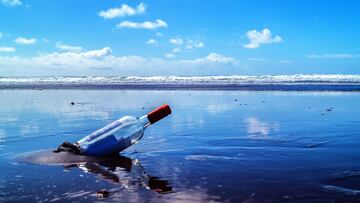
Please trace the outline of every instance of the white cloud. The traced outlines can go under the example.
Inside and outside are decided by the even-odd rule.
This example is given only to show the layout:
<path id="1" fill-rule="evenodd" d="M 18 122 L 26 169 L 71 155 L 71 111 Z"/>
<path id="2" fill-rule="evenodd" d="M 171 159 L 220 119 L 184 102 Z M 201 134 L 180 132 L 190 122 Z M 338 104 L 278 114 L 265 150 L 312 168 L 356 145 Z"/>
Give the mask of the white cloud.
<path id="1" fill-rule="evenodd" d="M 17 50 L 13 47 L 0 47 L 0 52 L 14 52 Z"/>
<path id="2" fill-rule="evenodd" d="M 174 50 L 173 48 L 171 52 L 176 53 L 182 52 L 181 51 L 181 49 L 179 48 L 174 48 Z"/>
<path id="3" fill-rule="evenodd" d="M 192 45 L 196 48 L 203 48 L 204 47 L 204 43 L 202 42 L 196 42 Z"/>
<path id="4" fill-rule="evenodd" d="M 210 53 L 209 55 L 203 58 L 200 58 L 192 60 L 182 60 L 182 62 L 188 63 L 199 64 L 216 63 L 220 63 L 229 64 L 229 63 L 233 64 L 237 64 L 238 62 L 238 61 L 231 57 L 224 56 L 220 54 L 216 53 Z"/>
<path id="5" fill-rule="evenodd" d="M 163 37 L 164 35 L 160 32 L 156 32 L 156 36 L 159 37 Z"/>
<path id="6" fill-rule="evenodd" d="M 0 64 L 9 66 L 17 68 L 26 67 L 54 69 L 58 68 L 81 69 L 93 68 L 94 67 L 102 68 L 105 66 L 111 65 L 112 60 L 108 60 L 113 58 L 111 49 L 108 47 L 99 50 L 95 50 L 77 53 L 75 52 L 70 52 L 60 53 L 56 52 L 48 54 L 44 54 L 37 56 L 29 58 L 22 58 L 17 56 L 13 57 L 0 57 Z"/>
<path id="7" fill-rule="evenodd" d="M 124 21 L 118 24 L 117 23 L 117 28 L 126 28 L 143 29 L 154 29 L 152 30 L 159 28 L 166 27 L 168 26 L 166 22 L 160 19 L 157 19 L 157 20 L 153 22 L 149 21 L 139 22 Z"/>
<path id="8" fill-rule="evenodd" d="M 15 39 L 14 42 L 20 45 L 29 45 L 34 44 L 36 43 L 36 39 L 34 38 L 27 38 L 19 37 Z"/>
<path id="9" fill-rule="evenodd" d="M 147 7 L 144 3 L 140 3 L 136 8 L 133 8 L 129 6 L 126 4 L 122 4 L 121 7 L 117 8 L 111 8 L 105 11 L 101 11 L 97 14 L 100 16 L 106 19 L 112 19 L 112 18 L 128 16 L 138 15 L 142 14 L 146 12 L 146 7 Z"/>
<path id="10" fill-rule="evenodd" d="M 256 30 L 252 30 L 248 31 L 246 35 L 249 40 L 249 43 L 244 45 L 245 48 L 257 48 L 262 44 L 266 44 L 279 43 L 283 40 L 282 39 L 281 37 L 277 35 L 278 36 L 273 37 L 271 31 L 267 28 L 266 28 L 261 31 L 263 32 L 259 32 Z"/>
<path id="11" fill-rule="evenodd" d="M 76 52 L 64 52 L 44 53 L 31 57 L 9 56 L 0 56 L 0 71 L 0 75 L 9 76 L 30 76 L 53 75 L 112 75 L 116 74 L 127 75 L 189 75 L 209 73 L 215 74 L 225 72 L 234 68 L 238 69 L 240 64 L 236 59 L 216 53 L 212 53 L 207 56 L 193 59 L 179 60 L 168 60 L 167 57 L 175 57 L 175 54 L 171 52 L 163 58 L 145 57 L 135 55 L 123 56 L 119 56 L 113 55 L 111 48 L 106 47 L 101 49 L 95 50 Z"/>
<path id="12" fill-rule="evenodd" d="M 198 48 L 203 48 L 205 46 L 203 42 L 196 40 L 189 39 L 185 40 L 179 37 L 169 38 L 169 43 L 183 48 L 191 50 L 191 49 Z"/>
<path id="13" fill-rule="evenodd" d="M 191 40 L 187 40 L 187 42 L 185 48 L 188 49 L 198 48 L 202 48 L 204 47 L 204 43 L 200 41 L 196 41 L 189 39 Z"/>
<path id="14" fill-rule="evenodd" d="M 187 49 L 193 49 L 193 46 L 189 44 L 188 44 L 184 47 Z"/>
<path id="15" fill-rule="evenodd" d="M 50 40 L 46 39 L 48 38 L 44 38 L 41 40 L 45 43 L 50 43 Z"/>
<path id="16" fill-rule="evenodd" d="M 355 58 L 360 56 L 360 55 L 346 54 L 320 54 L 322 55 L 316 54 L 310 54 L 312 55 L 307 55 L 306 58 L 318 59 L 322 59 L 339 58 Z"/>
<path id="17" fill-rule="evenodd" d="M 171 53 L 169 53 L 165 54 L 165 57 L 168 58 L 174 58 L 175 56 L 175 55 Z"/>
<path id="18" fill-rule="evenodd" d="M 64 44 L 61 42 L 57 42 L 55 46 L 56 48 L 61 50 L 75 52 L 79 52 L 83 50 L 83 48 L 79 46 L 75 46 Z"/>
<path id="19" fill-rule="evenodd" d="M 0 0 L 0 2 L 4 5 L 12 7 L 18 6 L 22 5 L 22 2 L 19 0 Z"/>
<path id="20" fill-rule="evenodd" d="M 111 48 L 107 47 L 104 48 L 99 50 L 94 50 L 85 52 L 78 54 L 81 56 L 83 56 L 91 58 L 100 58 L 106 56 L 112 55 L 112 51 Z"/>
<path id="21" fill-rule="evenodd" d="M 170 44 L 178 45 L 182 45 L 184 42 L 181 38 L 177 37 L 175 38 L 171 38 L 169 41 Z"/>
<path id="22" fill-rule="evenodd" d="M 217 53 L 213 53 L 209 54 L 206 58 L 208 60 L 212 62 L 228 63 L 236 62 L 235 61 L 235 59 L 231 57 L 227 57 Z"/>
<path id="23" fill-rule="evenodd" d="M 155 46 L 159 44 L 158 43 L 157 41 L 153 39 L 150 39 L 146 41 L 145 44 L 151 45 Z"/>

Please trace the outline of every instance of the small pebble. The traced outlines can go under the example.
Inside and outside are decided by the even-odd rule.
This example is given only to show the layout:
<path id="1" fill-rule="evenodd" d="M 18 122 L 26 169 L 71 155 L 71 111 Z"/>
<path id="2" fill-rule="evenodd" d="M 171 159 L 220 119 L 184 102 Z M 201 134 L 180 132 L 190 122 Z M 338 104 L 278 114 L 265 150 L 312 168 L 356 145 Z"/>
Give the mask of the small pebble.
<path id="1" fill-rule="evenodd" d="M 333 109 L 333 107 L 329 107 L 331 108 L 326 109 L 326 111 L 332 111 Z"/>
<path id="2" fill-rule="evenodd" d="M 72 102 L 71 101 L 71 105 L 74 105 L 76 103 Z"/>

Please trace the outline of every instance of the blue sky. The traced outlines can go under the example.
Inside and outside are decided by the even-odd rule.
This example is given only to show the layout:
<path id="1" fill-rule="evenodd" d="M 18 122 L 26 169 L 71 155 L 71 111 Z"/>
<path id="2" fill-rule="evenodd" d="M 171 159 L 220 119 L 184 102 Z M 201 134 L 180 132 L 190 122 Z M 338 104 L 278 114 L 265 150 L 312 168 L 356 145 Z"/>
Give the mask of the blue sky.
<path id="1" fill-rule="evenodd" d="M 76 75 L 206 75 L 317 74 L 360 74 L 360 1 L 353 0 L 337 1 L 318 0 L 314 1 L 260 0 L 216 0 L 208 1 L 198 0 L 186 1 L 170 0 L 127 1 L 113 0 L 94 1 L 68 0 L 57 1 L 39 0 L 0 0 L 0 76 Z"/>

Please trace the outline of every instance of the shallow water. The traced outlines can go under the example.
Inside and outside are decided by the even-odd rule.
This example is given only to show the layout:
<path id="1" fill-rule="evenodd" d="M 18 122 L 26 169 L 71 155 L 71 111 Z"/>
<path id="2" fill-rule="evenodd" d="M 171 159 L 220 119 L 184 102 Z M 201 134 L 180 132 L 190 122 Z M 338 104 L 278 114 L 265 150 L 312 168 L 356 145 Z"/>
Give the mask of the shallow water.
<path id="1" fill-rule="evenodd" d="M 279 92 L 229 91 L 202 91 L 78 90 L 0 90 L 0 202 L 63 202 L 67 201 L 86 202 L 90 201 L 159 202 L 325 202 L 333 201 L 352 202 L 360 201 L 360 93 L 340 92 Z M 143 139 L 138 143 L 121 154 L 139 164 L 141 170 L 130 171 L 118 166 L 114 171 L 106 168 L 121 181 L 115 182 L 81 164 L 74 167 L 65 167 L 61 165 L 40 165 L 21 162 L 16 159 L 24 153 L 56 147 L 65 140 L 75 141 L 118 118 L 127 114 L 140 116 L 164 103 L 169 103 L 174 112 L 170 116 L 147 129 Z M 168 182 L 172 189 L 171 193 L 159 193 L 152 190 L 144 183 L 143 173 Z M 110 192 L 110 197 L 98 198 L 96 192 L 104 188 Z"/>

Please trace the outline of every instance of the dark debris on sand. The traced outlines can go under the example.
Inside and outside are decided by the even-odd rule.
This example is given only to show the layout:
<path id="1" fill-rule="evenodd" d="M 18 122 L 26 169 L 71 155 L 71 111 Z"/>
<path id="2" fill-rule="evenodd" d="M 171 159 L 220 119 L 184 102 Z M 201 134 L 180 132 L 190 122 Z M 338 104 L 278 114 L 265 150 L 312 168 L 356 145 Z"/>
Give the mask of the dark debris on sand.
<path id="1" fill-rule="evenodd" d="M 333 110 L 333 107 L 329 107 L 331 108 L 329 108 L 325 110 L 329 112 Z"/>
<path id="2" fill-rule="evenodd" d="M 110 193 L 105 189 L 103 189 L 98 191 L 97 192 L 97 197 L 102 198 L 108 197 Z"/>

